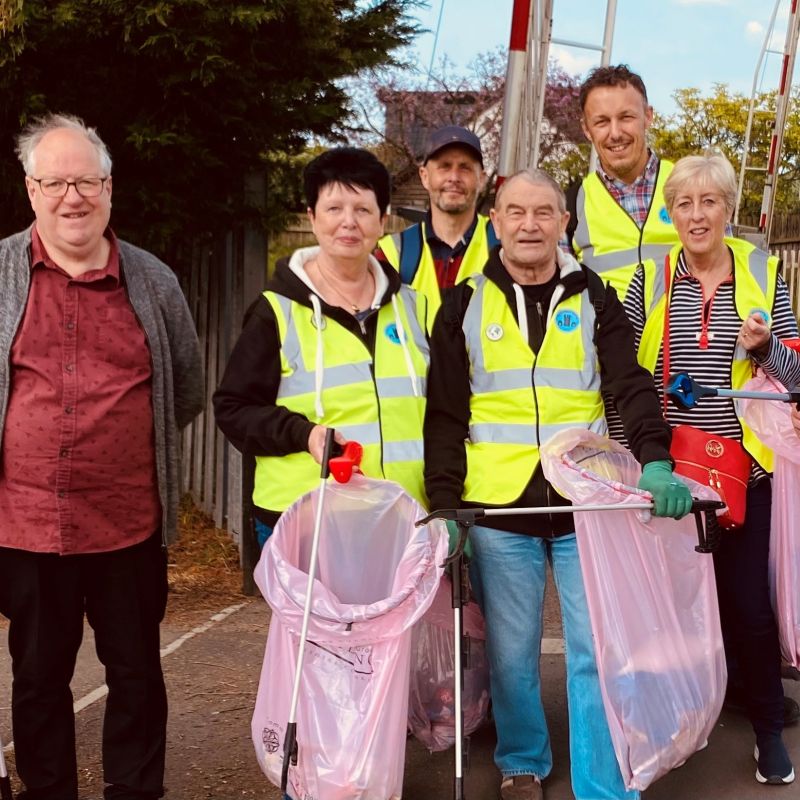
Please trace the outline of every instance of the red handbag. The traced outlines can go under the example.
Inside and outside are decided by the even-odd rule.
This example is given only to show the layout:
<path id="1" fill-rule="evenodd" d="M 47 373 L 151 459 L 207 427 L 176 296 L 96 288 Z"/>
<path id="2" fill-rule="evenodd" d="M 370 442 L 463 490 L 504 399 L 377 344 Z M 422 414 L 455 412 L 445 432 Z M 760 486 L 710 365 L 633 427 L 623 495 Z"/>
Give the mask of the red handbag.
<path id="1" fill-rule="evenodd" d="M 746 494 L 751 468 L 751 459 L 740 443 L 734 439 L 709 433 L 690 425 L 679 425 L 674 427 L 670 452 L 675 462 L 675 472 L 702 484 L 707 484 L 719 494 L 727 509 L 717 520 L 721 527 L 727 529 L 738 527 L 744 524 L 746 509 Z"/>
<path id="2" fill-rule="evenodd" d="M 675 462 L 675 472 L 699 483 L 708 485 L 717 492 L 727 507 L 726 511 L 717 518 L 718 524 L 726 530 L 744 525 L 746 510 L 746 495 L 752 465 L 751 458 L 739 441 L 720 435 L 709 433 L 692 425 L 678 425 L 673 427 L 670 453 Z M 663 343 L 663 387 L 667 386 L 669 371 L 669 326 L 670 264 L 667 258 L 666 267 L 666 291 L 667 305 L 665 312 Z M 666 391 L 664 397 L 664 414 L 666 418 Z"/>

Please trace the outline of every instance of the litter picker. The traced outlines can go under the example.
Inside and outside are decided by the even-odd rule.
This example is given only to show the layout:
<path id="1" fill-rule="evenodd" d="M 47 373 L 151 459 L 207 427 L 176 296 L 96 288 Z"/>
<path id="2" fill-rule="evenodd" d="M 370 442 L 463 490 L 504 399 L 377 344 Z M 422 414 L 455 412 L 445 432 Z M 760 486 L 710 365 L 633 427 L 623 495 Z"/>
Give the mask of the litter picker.
<path id="1" fill-rule="evenodd" d="M 321 474 L 308 572 L 308 577 L 303 616 L 290 708 L 285 736 L 281 780 L 281 792 L 286 798 L 289 765 L 297 765 L 298 751 L 296 732 L 296 719 L 303 662 L 308 631 L 313 585 L 316 573 L 319 540 L 323 517 L 324 500 L 328 477 L 332 472 L 337 482 L 346 483 L 359 466 L 363 452 L 361 445 L 353 441 L 348 442 L 342 447 L 335 443 L 334 438 L 335 432 L 333 428 L 327 428 L 321 464 Z M 0 800 L 7 800 L 3 796 Z"/>
<path id="2" fill-rule="evenodd" d="M 451 603 L 454 614 L 454 666 L 455 744 L 454 800 L 464 800 L 464 772 L 468 769 L 469 759 L 469 737 L 464 735 L 463 710 L 463 692 L 464 668 L 469 666 L 469 639 L 463 636 L 463 607 L 469 600 L 468 557 L 464 551 L 468 541 L 469 526 L 473 523 L 467 523 L 457 520 L 459 536 L 455 549 L 444 562 L 451 582 Z M 437 515 L 430 515 L 426 520 L 430 520 Z M 423 519 L 418 525 L 425 524 Z"/>
<path id="3" fill-rule="evenodd" d="M 0 800 L 13 800 L 10 779 L 7 769 L 3 749 L 3 743 L 0 737 Z"/>
<path id="4" fill-rule="evenodd" d="M 640 503 L 594 504 L 549 507 L 441 509 L 433 512 L 416 523 L 419 527 L 435 519 L 450 520 L 457 522 L 459 536 L 456 546 L 445 562 L 451 580 L 454 617 L 455 689 L 455 720 L 456 726 L 454 792 L 454 800 L 464 800 L 464 770 L 468 768 L 469 750 L 469 738 L 463 734 L 463 710 L 462 706 L 463 670 L 468 652 L 461 634 L 463 621 L 463 606 L 469 600 L 468 559 L 464 551 L 469 537 L 469 529 L 480 519 L 493 516 L 513 516 L 620 510 L 652 511 L 654 504 L 647 502 Z M 696 520 L 698 543 L 694 550 L 701 553 L 712 553 L 718 545 L 720 531 L 714 511 L 726 507 L 721 501 L 694 499 L 691 508 Z"/>
<path id="5" fill-rule="evenodd" d="M 705 386 L 695 381 L 686 371 L 670 376 L 666 389 L 667 396 L 678 406 L 688 409 L 695 408 L 700 400 L 706 397 L 725 397 L 737 399 L 749 399 L 790 402 L 795 404 L 800 411 L 800 389 L 784 392 L 770 392 L 724 389 Z"/>
<path id="6" fill-rule="evenodd" d="M 334 447 L 334 429 L 327 428 L 321 464 L 321 475 L 311 550 L 308 569 L 308 577 L 304 608 L 291 702 L 284 741 L 281 781 L 281 792 L 286 798 L 289 766 L 297 764 L 298 752 L 296 733 L 296 717 L 300 686 L 312 597 L 312 592 L 316 571 L 319 541 L 323 515 L 325 493 L 330 470 L 330 461 Z"/>

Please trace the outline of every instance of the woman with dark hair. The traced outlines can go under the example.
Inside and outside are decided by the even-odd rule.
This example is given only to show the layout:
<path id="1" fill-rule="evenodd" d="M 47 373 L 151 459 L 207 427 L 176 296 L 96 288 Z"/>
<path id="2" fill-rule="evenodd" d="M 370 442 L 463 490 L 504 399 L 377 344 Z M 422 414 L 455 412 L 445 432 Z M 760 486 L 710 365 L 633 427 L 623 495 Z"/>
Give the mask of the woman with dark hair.
<path id="1" fill-rule="evenodd" d="M 702 385 L 741 390 L 758 365 L 770 376 L 789 384 L 800 367 L 800 357 L 781 341 L 799 335 L 786 286 L 780 276 L 778 260 L 745 241 L 724 236 L 736 202 L 736 179 L 732 166 L 720 153 L 681 158 L 663 187 L 667 208 L 681 241 L 662 262 L 639 267 L 623 303 L 636 332 L 640 363 L 652 372 L 660 393 L 669 374 L 687 372 Z M 705 453 L 736 452 L 743 469 L 740 492 L 744 518 L 724 533 L 714 558 L 722 628 L 729 660 L 734 659 L 740 671 L 748 714 L 756 735 L 756 778 L 760 783 L 787 784 L 794 780 L 794 770 L 782 739 L 784 706 L 778 633 L 771 604 L 768 577 L 770 528 L 772 452 L 761 443 L 739 415 L 733 399 L 705 398 L 697 408 L 684 409 L 664 404 L 666 420 L 674 426 L 692 426 L 708 436 Z M 678 433 L 690 432 L 685 428 L 674 430 L 672 451 L 675 456 Z M 693 459 L 701 463 L 705 454 L 693 449 Z M 730 508 L 736 492 L 732 487 L 726 499 Z"/>
<path id="2" fill-rule="evenodd" d="M 338 441 L 354 439 L 365 447 L 361 470 L 369 476 L 394 480 L 424 505 L 422 432 L 429 353 L 425 332 L 425 299 L 401 283 L 397 271 L 383 266 L 371 255 L 383 233 L 390 192 L 390 177 L 384 165 L 369 151 L 342 146 L 325 152 L 307 164 L 304 176 L 307 211 L 318 245 L 297 250 L 289 259 L 280 260 L 266 290 L 250 307 L 213 402 L 217 424 L 239 451 L 257 457 L 253 498 L 260 538 L 267 537 L 281 512 L 318 483 L 326 428 L 335 428 Z"/>

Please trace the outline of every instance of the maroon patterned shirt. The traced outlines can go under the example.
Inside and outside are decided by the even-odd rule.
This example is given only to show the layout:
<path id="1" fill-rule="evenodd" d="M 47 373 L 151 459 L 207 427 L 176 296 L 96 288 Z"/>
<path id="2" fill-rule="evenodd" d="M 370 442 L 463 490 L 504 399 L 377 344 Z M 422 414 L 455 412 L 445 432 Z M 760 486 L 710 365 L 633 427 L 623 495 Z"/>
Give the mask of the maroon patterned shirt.
<path id="1" fill-rule="evenodd" d="M 434 263 L 438 284 L 441 289 L 454 287 L 464 256 L 474 234 L 478 221 L 477 214 L 468 229 L 452 248 L 448 243 L 438 237 L 433 228 L 431 212 L 428 210 L 425 222 L 425 229 L 427 233 L 427 243 L 430 248 Z"/>
<path id="2" fill-rule="evenodd" d="M 120 269 L 118 245 L 110 229 L 105 232 L 112 246 L 106 267 L 72 278 L 49 258 L 34 225 L 32 233 L 31 280 L 27 304 L 10 352 L 10 390 L 0 457 L 0 546 L 38 552 L 66 554 L 104 552 L 123 548 L 145 540 L 160 528 L 161 512 L 156 476 L 151 387 L 152 368 L 148 342 L 128 299 Z"/>

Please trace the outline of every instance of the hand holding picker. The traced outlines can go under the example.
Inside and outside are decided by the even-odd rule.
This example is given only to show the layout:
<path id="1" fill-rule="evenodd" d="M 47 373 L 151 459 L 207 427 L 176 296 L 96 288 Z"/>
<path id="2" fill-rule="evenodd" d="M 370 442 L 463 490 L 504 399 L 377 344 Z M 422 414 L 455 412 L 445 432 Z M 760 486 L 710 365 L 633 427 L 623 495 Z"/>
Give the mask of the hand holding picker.
<path id="1" fill-rule="evenodd" d="M 795 403 L 797 409 L 800 410 L 800 389 L 784 392 L 768 392 L 736 390 L 705 386 L 697 382 L 686 371 L 670 376 L 666 389 L 667 396 L 677 405 L 683 408 L 690 409 L 696 407 L 701 399 L 708 397 L 727 397 L 735 399 L 755 399 Z"/>

